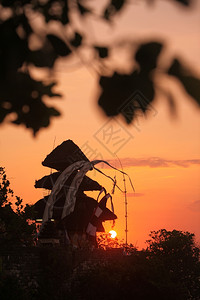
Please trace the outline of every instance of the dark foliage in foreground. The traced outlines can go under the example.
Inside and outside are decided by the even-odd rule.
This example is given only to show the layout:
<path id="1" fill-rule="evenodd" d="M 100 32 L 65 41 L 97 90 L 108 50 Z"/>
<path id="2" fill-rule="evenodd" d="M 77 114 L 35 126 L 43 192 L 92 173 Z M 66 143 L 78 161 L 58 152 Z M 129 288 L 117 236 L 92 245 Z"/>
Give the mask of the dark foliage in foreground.
<path id="1" fill-rule="evenodd" d="M 8 179 L 4 168 L 0 166 L 0 247 L 5 248 L 10 246 L 13 247 L 22 245 L 27 246 L 34 245 L 35 224 L 29 224 L 28 222 L 33 216 L 33 211 L 31 206 L 27 204 L 24 208 L 23 204 L 23 200 L 18 196 L 14 196 L 14 192 L 10 187 L 10 182 Z"/>
<path id="2" fill-rule="evenodd" d="M 147 300 L 151 299 L 158 300 L 199 300 L 200 288 L 200 273 L 199 248 L 195 246 L 194 239 L 194 235 L 187 232 L 159 230 L 161 231 L 151 233 L 152 240 L 146 250 L 138 251 L 135 249 L 131 251 L 131 255 L 123 255 L 123 249 L 96 250 L 92 251 L 86 249 L 80 250 L 69 248 L 40 248 L 40 274 L 37 292 L 33 293 L 23 290 L 14 276 L 9 277 L 3 276 L 0 277 L 1 294 L 1 299 L 20 299 L 24 300 L 29 299 L 33 300 L 40 299 L 46 300 L 51 298 L 56 300 L 65 299 L 69 299 L 73 300 L 80 299 L 84 300 L 95 299 L 99 299 L 103 300 L 110 299 L 136 299 Z M 155 246 L 155 235 L 160 239 Z M 9 289 L 11 283 L 15 285 L 15 289 Z M 162 241 L 162 247 L 159 246 Z"/>
<path id="3" fill-rule="evenodd" d="M 94 66 L 94 71 L 98 65 L 97 75 L 102 92 L 98 100 L 98 104 L 108 116 L 114 116 L 122 114 L 128 124 L 134 121 L 139 114 L 151 112 L 156 89 L 161 87 L 156 87 L 155 75 L 162 76 L 166 78 L 174 78 L 185 87 L 185 92 L 191 96 L 198 105 L 200 104 L 200 96 L 199 91 L 200 81 L 191 68 L 187 68 L 185 62 L 177 57 L 173 59 L 172 64 L 162 71 L 158 64 L 161 52 L 166 49 L 163 39 L 140 42 L 136 45 L 131 36 L 126 42 L 119 40 L 118 45 L 123 43 L 123 49 L 131 51 L 132 61 L 135 67 L 128 73 L 120 72 L 110 67 L 106 62 L 112 61 L 112 52 L 116 45 L 105 41 L 101 44 L 96 44 L 95 40 L 88 43 L 87 33 L 78 29 L 74 25 L 72 16 L 76 14 L 84 28 L 84 20 L 91 17 L 102 23 L 113 26 L 119 15 L 129 5 L 129 1 L 123 0 L 108 0 L 105 8 L 98 17 L 88 5 L 88 1 L 46 0 L 48 1 L 33 0 L 29 1 L 1 1 L 0 8 L 1 12 L 0 21 L 0 124 L 8 121 L 18 125 L 23 125 L 35 134 L 43 127 L 48 127 L 52 118 L 61 114 L 52 104 L 47 104 L 47 99 L 62 96 L 54 90 L 55 82 L 48 82 L 45 77 L 41 80 L 37 80 L 32 73 L 33 67 L 38 70 L 44 69 L 53 70 L 57 60 L 64 58 L 71 59 L 74 55 L 82 61 L 80 53 L 86 47 L 91 54 L 90 67 Z M 169 95 L 168 88 L 161 90 L 168 98 L 171 109 L 174 114 L 176 108 L 175 95 Z M 186 9 L 191 5 L 192 1 L 187 0 L 173 0 L 174 4 L 178 4 Z M 59 31 L 51 30 L 51 24 L 59 26 Z M 40 23 L 40 30 L 34 21 L 35 17 Z M 147 4 L 153 4 L 157 1 L 146 0 Z"/>
<path id="4" fill-rule="evenodd" d="M 91 265 L 89 263 L 84 272 L 77 273 L 77 278 L 72 284 L 71 298 L 75 299 L 81 295 L 81 299 L 151 299 L 190 300 L 188 299 L 198 300 L 200 293 L 200 275 L 199 248 L 195 246 L 194 235 L 187 232 L 175 231 L 167 231 L 163 229 L 159 231 L 150 233 L 151 238 L 148 242 L 149 245 L 146 250 L 132 252 L 131 256 L 123 256 L 113 257 L 103 262 L 99 261 Z"/>

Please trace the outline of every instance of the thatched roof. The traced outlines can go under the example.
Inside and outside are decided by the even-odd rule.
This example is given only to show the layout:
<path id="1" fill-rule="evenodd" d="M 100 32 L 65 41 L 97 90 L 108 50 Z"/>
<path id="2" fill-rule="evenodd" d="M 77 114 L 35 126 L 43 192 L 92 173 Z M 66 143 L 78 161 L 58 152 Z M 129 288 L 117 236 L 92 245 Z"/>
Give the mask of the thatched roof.
<path id="1" fill-rule="evenodd" d="M 89 222 L 93 216 L 94 210 L 97 206 L 98 202 L 94 199 L 85 195 L 83 191 L 101 190 L 102 189 L 101 185 L 97 182 L 86 176 L 84 178 L 76 194 L 76 201 L 74 211 L 69 215 L 62 220 L 61 219 L 63 208 L 65 201 L 67 192 L 71 184 L 74 177 L 78 171 L 74 171 L 67 180 L 62 188 L 56 196 L 56 202 L 54 205 L 52 218 L 55 219 L 57 226 L 63 229 L 63 223 L 67 231 L 72 232 L 85 232 Z M 42 163 L 42 165 L 60 171 L 43 177 L 35 182 L 35 187 L 38 188 L 52 189 L 53 186 L 57 179 L 64 170 L 69 166 L 75 162 L 83 160 L 89 162 L 88 158 L 84 154 L 80 149 L 74 142 L 70 140 L 66 140 L 60 145 L 55 148 L 45 159 Z M 107 220 L 113 220 L 118 217 L 106 207 L 103 211 L 98 220 L 98 224 L 97 231 L 105 231 L 101 223 Z M 36 213 L 36 219 L 42 219 L 48 197 L 48 195 L 42 199 L 36 202 L 34 206 Z"/>
<path id="2" fill-rule="evenodd" d="M 88 159 L 76 144 L 71 140 L 66 140 L 60 145 L 55 148 L 50 154 L 46 156 L 45 160 L 42 163 L 43 166 L 49 167 L 55 169 L 59 171 L 63 171 L 63 170 L 74 162 L 82 160 L 89 161 Z"/>
<path id="3" fill-rule="evenodd" d="M 35 188 L 42 188 L 51 190 L 57 179 L 61 174 L 61 172 L 56 172 L 49 175 L 43 177 L 35 182 Z M 97 182 L 93 180 L 87 176 L 84 176 L 83 180 L 80 185 L 79 190 L 80 191 L 100 191 L 102 188 L 102 186 Z M 70 186 L 74 177 L 77 173 L 77 171 L 76 171 L 72 173 L 72 174 L 65 183 L 65 193 Z"/>

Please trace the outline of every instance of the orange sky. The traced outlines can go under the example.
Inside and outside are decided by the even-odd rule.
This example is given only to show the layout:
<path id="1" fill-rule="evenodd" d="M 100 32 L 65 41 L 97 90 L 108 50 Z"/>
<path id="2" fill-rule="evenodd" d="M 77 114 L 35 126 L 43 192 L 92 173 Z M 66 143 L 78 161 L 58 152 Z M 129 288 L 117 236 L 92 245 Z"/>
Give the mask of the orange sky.
<path id="1" fill-rule="evenodd" d="M 81 147 L 88 143 L 92 149 L 97 150 L 99 157 L 109 160 L 118 168 L 119 164 L 109 151 L 113 146 L 109 144 L 105 147 L 106 141 L 99 142 L 100 136 L 98 132 L 104 126 L 111 125 L 121 129 L 121 134 L 123 138 L 131 137 L 127 143 L 116 153 L 124 165 L 124 169 L 131 177 L 136 190 L 135 197 L 132 193 L 130 185 L 128 185 L 128 223 L 129 227 L 128 241 L 140 247 L 144 247 L 144 242 L 148 237 L 150 230 L 156 230 L 160 228 L 186 230 L 196 233 L 198 239 L 200 242 L 200 169 L 199 165 L 200 153 L 200 128 L 199 111 L 184 94 L 181 88 L 176 88 L 174 82 L 167 82 L 161 78 L 160 83 L 168 86 L 171 90 L 175 89 L 178 106 L 178 115 L 176 119 L 172 118 L 169 113 L 166 100 L 162 95 L 158 95 L 149 119 L 142 118 L 136 125 L 126 126 L 120 118 L 110 121 L 107 125 L 108 120 L 98 109 L 95 100 L 99 92 L 97 78 L 92 65 L 83 65 L 73 70 L 73 66 L 77 63 L 76 57 L 73 62 L 59 62 L 54 75 L 59 81 L 57 89 L 62 91 L 64 96 L 61 100 L 51 100 L 62 112 L 62 117 L 54 120 L 49 128 L 42 130 L 35 139 L 21 127 L 7 125 L 2 126 L 0 130 L 1 134 L 0 147 L 1 165 L 5 167 L 15 193 L 23 198 L 25 203 L 34 203 L 43 196 L 43 191 L 34 189 L 34 181 L 49 173 L 49 169 L 42 166 L 41 163 L 47 154 L 52 150 L 55 138 L 55 146 L 70 138 Z M 139 0 L 137 5 L 130 5 L 121 16 L 116 26 L 121 29 L 112 32 L 113 40 L 120 36 L 133 36 L 133 39 L 142 36 L 148 39 L 152 36 L 166 40 L 169 52 L 172 56 L 179 52 L 189 65 L 193 64 L 196 70 L 200 75 L 200 3 L 191 11 L 180 10 L 172 4 L 162 3 L 146 10 Z M 113 198 L 117 217 L 116 228 L 119 238 L 124 238 L 124 198 L 118 191 Z M 111 28 L 97 25 L 93 21 L 91 37 L 100 40 L 104 38 L 108 39 L 111 33 Z M 109 192 L 113 185 L 99 174 L 91 172 L 87 174 L 106 186 Z M 117 175 L 118 184 L 123 187 L 122 177 L 114 171 L 105 168 L 102 170 L 112 176 Z M 155 166 L 155 157 L 159 158 Z M 108 223 L 107 229 L 112 225 Z"/>

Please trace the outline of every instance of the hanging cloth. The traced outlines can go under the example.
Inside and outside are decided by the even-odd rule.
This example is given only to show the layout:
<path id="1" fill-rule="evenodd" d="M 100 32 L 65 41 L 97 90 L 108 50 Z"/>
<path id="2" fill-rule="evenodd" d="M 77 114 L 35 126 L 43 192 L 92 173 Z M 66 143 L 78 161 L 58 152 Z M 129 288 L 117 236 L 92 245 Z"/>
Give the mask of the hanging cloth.
<path id="1" fill-rule="evenodd" d="M 76 162 L 66 168 L 57 179 L 54 185 L 53 186 L 51 193 L 48 198 L 43 215 L 43 223 L 44 223 L 50 219 L 52 218 L 53 212 L 53 206 L 55 203 L 57 199 L 56 198 L 57 195 L 62 188 L 69 177 L 73 172 L 83 166 L 86 162 L 84 161 L 79 161 L 77 162 Z"/>
<path id="2" fill-rule="evenodd" d="M 90 162 L 85 162 L 81 169 L 80 170 L 76 175 L 73 180 L 68 191 L 62 213 L 61 219 L 65 218 L 68 215 L 74 211 L 74 209 L 76 201 L 76 194 L 83 179 L 85 175 L 92 167 L 92 163 Z"/>
<path id="3" fill-rule="evenodd" d="M 99 220 L 100 216 L 102 215 L 103 211 L 106 207 L 107 200 L 111 197 L 112 198 L 110 194 L 108 193 L 101 199 L 96 208 L 87 227 L 86 232 L 89 236 L 94 238 L 96 237 L 96 233 Z"/>

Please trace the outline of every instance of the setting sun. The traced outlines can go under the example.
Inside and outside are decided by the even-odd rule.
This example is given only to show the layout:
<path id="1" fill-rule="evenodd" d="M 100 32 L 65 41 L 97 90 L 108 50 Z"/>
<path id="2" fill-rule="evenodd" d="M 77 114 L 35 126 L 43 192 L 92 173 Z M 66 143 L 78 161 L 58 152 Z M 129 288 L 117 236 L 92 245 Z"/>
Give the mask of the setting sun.
<path id="1" fill-rule="evenodd" d="M 111 238 L 115 238 L 117 235 L 116 231 L 113 230 L 109 231 L 109 233 Z"/>

